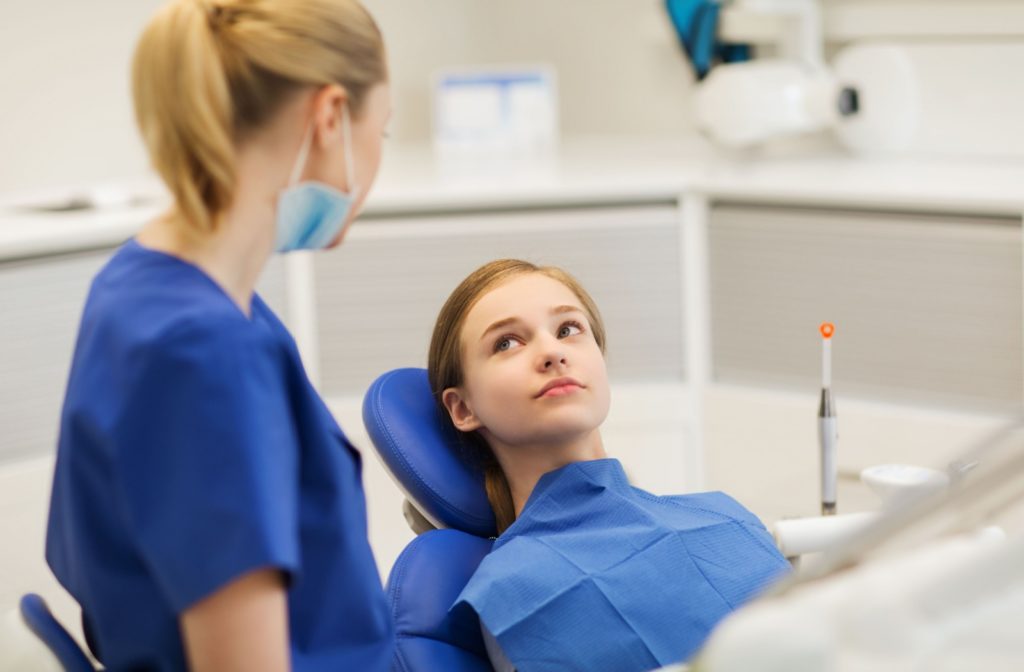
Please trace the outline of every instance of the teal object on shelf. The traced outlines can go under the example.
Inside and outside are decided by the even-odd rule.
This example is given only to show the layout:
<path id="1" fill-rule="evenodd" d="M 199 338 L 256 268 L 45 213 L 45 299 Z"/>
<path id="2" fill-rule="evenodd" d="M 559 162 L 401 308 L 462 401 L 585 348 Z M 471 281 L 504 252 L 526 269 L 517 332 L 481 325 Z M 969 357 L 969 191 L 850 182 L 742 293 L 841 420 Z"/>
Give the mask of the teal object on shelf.
<path id="1" fill-rule="evenodd" d="M 666 9 L 686 54 L 691 62 L 698 79 L 703 79 L 713 66 L 716 60 L 724 62 L 736 62 L 750 60 L 750 49 L 748 45 L 723 43 L 718 40 L 717 32 L 721 6 L 719 2 L 710 0 L 666 0 Z"/>

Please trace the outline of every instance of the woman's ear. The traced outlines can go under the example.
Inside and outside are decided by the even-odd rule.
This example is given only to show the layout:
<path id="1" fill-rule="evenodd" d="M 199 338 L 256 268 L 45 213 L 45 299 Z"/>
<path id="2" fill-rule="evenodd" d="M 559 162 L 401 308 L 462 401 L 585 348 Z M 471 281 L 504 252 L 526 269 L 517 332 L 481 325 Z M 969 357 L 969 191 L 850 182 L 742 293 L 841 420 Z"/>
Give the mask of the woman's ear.
<path id="1" fill-rule="evenodd" d="M 322 87 L 315 95 L 313 100 L 314 114 L 314 121 L 317 129 L 316 138 L 322 148 L 339 141 L 343 141 L 341 124 L 342 108 L 348 104 L 348 95 L 344 88 L 335 84 L 331 84 Z"/>
<path id="2" fill-rule="evenodd" d="M 474 431 L 480 428 L 482 424 L 472 411 L 462 393 L 458 388 L 452 387 L 444 390 L 442 394 L 442 403 L 447 410 L 451 418 L 453 424 L 459 431 L 466 432 Z"/>

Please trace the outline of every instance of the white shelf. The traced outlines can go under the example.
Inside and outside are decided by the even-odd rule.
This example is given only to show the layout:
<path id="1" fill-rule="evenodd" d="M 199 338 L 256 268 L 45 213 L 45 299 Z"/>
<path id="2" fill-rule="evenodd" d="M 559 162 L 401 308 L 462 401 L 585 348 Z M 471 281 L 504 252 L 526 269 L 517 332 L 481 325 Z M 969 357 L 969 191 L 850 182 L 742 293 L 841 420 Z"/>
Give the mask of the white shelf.
<path id="1" fill-rule="evenodd" d="M 1024 3 L 1011 0 L 822 0 L 823 30 L 827 42 L 842 43 L 861 40 L 951 38 L 986 39 L 1024 38 Z M 738 2 L 722 11 L 719 37 L 727 43 L 775 44 L 791 27 L 791 20 L 779 15 L 770 15 L 744 8 L 742 2 Z"/>
<path id="2" fill-rule="evenodd" d="M 800 204 L 873 209 L 887 208 L 933 212 L 956 212 L 1017 217 L 1024 213 L 1024 161 L 859 159 L 837 151 L 806 156 L 772 156 L 766 153 L 723 155 L 695 137 L 678 141 L 621 138 L 600 140 L 584 139 L 567 141 L 556 155 L 531 159 L 496 159 L 473 162 L 442 162 L 426 147 L 388 147 L 381 175 L 367 203 L 366 218 L 394 215 L 615 204 L 673 203 L 685 194 L 699 194 L 715 200 Z M 145 222 L 160 212 L 166 203 L 101 212 L 29 214 L 2 205 L 26 200 L 24 194 L 0 197 L 0 260 L 113 245 L 132 235 Z"/>

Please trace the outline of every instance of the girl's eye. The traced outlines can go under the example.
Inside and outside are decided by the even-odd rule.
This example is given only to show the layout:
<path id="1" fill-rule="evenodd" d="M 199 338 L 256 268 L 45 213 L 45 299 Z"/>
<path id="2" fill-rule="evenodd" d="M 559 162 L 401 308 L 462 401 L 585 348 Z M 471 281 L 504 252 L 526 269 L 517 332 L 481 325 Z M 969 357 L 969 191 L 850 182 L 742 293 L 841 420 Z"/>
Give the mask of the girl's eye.
<path id="1" fill-rule="evenodd" d="M 502 352 L 507 351 L 519 345 L 517 340 L 509 336 L 504 336 L 495 342 L 494 351 L 497 352 Z"/>
<path id="2" fill-rule="evenodd" d="M 582 329 L 578 323 L 570 322 L 561 326 L 558 333 L 558 338 L 564 338 L 582 333 Z"/>

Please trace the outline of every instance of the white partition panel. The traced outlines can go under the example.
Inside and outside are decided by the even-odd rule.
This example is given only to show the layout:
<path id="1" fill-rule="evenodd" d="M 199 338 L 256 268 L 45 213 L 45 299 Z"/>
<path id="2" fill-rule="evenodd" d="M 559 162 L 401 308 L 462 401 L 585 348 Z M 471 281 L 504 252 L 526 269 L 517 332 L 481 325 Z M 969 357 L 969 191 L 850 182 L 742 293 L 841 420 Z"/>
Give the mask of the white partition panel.
<path id="1" fill-rule="evenodd" d="M 441 215 L 432 217 L 371 220 L 355 227 L 341 250 L 315 257 L 321 379 L 323 392 L 332 396 L 363 393 L 375 376 L 398 366 L 424 366 L 433 323 L 444 301 L 462 278 L 487 261 L 508 256 L 560 266 L 573 273 L 592 294 L 607 323 L 609 371 L 613 381 L 681 381 L 684 374 L 682 339 L 682 288 L 680 279 L 678 210 L 668 206 L 559 210 L 507 213 Z"/>
<path id="2" fill-rule="evenodd" d="M 835 322 L 833 383 L 839 392 L 866 399 L 995 412 L 1019 410 L 1022 400 L 1022 281 L 1020 220 L 1008 218 L 720 204 L 712 209 L 710 230 L 714 374 L 717 381 L 814 392 L 820 386 L 821 348 L 817 327 L 822 320 Z"/>

